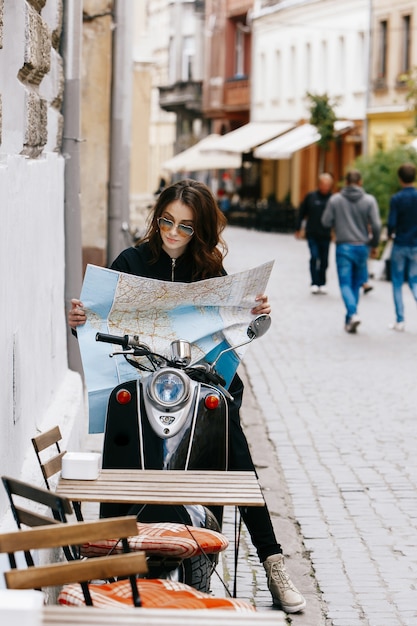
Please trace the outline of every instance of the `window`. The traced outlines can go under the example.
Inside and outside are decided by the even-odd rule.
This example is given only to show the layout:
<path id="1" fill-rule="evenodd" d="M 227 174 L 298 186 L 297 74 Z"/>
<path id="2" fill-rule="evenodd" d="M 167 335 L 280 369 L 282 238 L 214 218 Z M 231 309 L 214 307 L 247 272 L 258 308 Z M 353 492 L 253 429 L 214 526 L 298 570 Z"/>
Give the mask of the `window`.
<path id="1" fill-rule="evenodd" d="M 275 54 L 275 59 L 274 76 L 272 86 L 273 102 L 277 103 L 280 99 L 281 88 L 282 80 L 282 66 L 281 51 L 276 49 Z"/>
<path id="2" fill-rule="evenodd" d="M 177 76 L 176 78 L 175 63 L 175 57 L 176 53 L 175 42 L 174 38 L 171 36 L 169 40 L 168 65 L 168 77 L 171 84 L 176 82 Z"/>
<path id="3" fill-rule="evenodd" d="M 343 36 L 342 36 L 337 39 L 336 65 L 337 69 L 335 73 L 335 83 L 334 87 L 339 93 L 343 93 L 345 89 L 346 66 L 345 59 L 345 40 Z"/>
<path id="4" fill-rule="evenodd" d="M 289 67 L 290 73 L 289 80 L 287 86 L 287 93 L 288 99 L 292 99 L 296 96 L 297 88 L 297 76 L 296 65 L 297 59 L 296 54 L 296 50 L 295 46 L 291 46 L 290 50 Z"/>
<path id="5" fill-rule="evenodd" d="M 321 53 L 320 74 L 320 78 L 319 76 L 322 91 L 326 93 L 328 86 L 328 52 L 327 41 L 322 40 L 321 45 Z"/>
<path id="6" fill-rule="evenodd" d="M 401 72 L 406 73 L 411 69 L 410 63 L 411 41 L 411 15 L 406 15 L 402 17 L 402 49 L 401 68 Z"/>
<path id="7" fill-rule="evenodd" d="M 243 24 L 237 22 L 236 29 L 235 54 L 235 76 L 240 77 L 244 76 L 244 63 L 245 41 L 245 33 L 243 29 Z"/>
<path id="8" fill-rule="evenodd" d="M 361 91 L 366 89 L 367 78 L 368 64 L 368 60 L 366 44 L 366 37 L 364 32 L 359 32 L 357 35 L 357 44 L 355 48 L 355 60 L 356 58 L 355 65 L 357 69 L 355 73 L 355 80 L 356 88 Z"/>
<path id="9" fill-rule="evenodd" d="M 186 36 L 183 38 L 182 55 L 181 80 L 185 82 L 193 80 L 193 69 L 195 53 L 195 41 L 193 36 Z"/>
<path id="10" fill-rule="evenodd" d="M 388 33 L 388 24 L 387 20 L 382 20 L 379 24 L 379 38 L 378 45 L 379 47 L 377 60 L 378 64 L 377 69 L 378 74 L 378 78 L 386 78 L 387 71 Z"/>
<path id="11" fill-rule="evenodd" d="M 305 73 L 304 82 L 306 86 L 306 91 L 310 91 L 312 82 L 312 57 L 311 44 L 307 43 L 305 47 L 305 58 L 304 71 Z"/>

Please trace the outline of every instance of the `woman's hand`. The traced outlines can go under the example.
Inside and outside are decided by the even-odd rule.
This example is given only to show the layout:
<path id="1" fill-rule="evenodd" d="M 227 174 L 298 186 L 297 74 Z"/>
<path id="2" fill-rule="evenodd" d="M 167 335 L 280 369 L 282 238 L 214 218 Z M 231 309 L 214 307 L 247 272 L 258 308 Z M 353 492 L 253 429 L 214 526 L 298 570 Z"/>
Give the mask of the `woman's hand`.
<path id="1" fill-rule="evenodd" d="M 75 329 L 79 326 L 85 324 L 86 320 L 86 314 L 83 308 L 83 304 L 80 300 L 76 299 L 71 299 L 71 308 L 68 314 L 68 323 L 71 328 Z"/>
<path id="2" fill-rule="evenodd" d="M 260 295 L 258 295 L 255 299 L 258 304 L 253 308 L 252 307 L 251 314 L 253 315 L 270 314 L 271 312 L 271 307 L 268 301 L 268 296 L 264 294 Z"/>

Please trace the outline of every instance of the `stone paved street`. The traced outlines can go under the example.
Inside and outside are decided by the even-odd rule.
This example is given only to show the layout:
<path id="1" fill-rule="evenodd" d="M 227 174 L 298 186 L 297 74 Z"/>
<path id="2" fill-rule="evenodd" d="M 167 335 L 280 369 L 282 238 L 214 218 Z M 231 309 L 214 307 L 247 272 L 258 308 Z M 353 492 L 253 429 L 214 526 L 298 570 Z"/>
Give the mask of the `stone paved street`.
<path id="1" fill-rule="evenodd" d="M 244 270 L 274 258 L 276 263 L 267 289 L 273 309 L 273 323 L 267 335 L 248 348 L 241 371 L 246 383 L 243 418 L 255 461 L 291 577 L 307 598 L 307 607 L 304 613 L 288 617 L 288 622 L 300 626 L 415 626 L 417 622 L 417 479 L 416 443 L 417 393 L 417 310 L 407 285 L 404 289 L 406 333 L 388 331 L 388 323 L 395 321 L 390 282 L 374 281 L 374 290 L 361 298 L 359 312 L 362 322 L 356 336 L 344 332 L 344 310 L 337 283 L 333 246 L 330 252 L 327 295 L 310 295 L 307 244 L 287 234 L 263 233 L 229 226 L 225 236 L 230 249 L 225 263 L 228 273 Z M 272 609 L 263 570 L 245 533 L 239 562 L 238 595 L 250 599 L 262 610 Z M 233 512 L 227 511 L 225 533 L 233 534 Z M 233 550 L 229 548 L 225 568 L 230 573 L 233 569 Z"/>

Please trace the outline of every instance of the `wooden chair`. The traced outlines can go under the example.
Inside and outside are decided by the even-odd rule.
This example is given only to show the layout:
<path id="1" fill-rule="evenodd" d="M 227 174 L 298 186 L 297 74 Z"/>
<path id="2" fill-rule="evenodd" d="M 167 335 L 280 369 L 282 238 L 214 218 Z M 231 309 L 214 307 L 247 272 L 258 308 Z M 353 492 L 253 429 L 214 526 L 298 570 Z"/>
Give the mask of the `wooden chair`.
<path id="1" fill-rule="evenodd" d="M 127 538 L 136 532 L 136 518 L 132 516 L 120 518 L 109 518 L 93 522 L 59 523 L 27 530 L 0 534 L 0 552 L 8 554 L 12 569 L 4 573 L 6 586 L 10 589 L 39 589 L 44 587 L 63 586 L 58 598 L 59 604 L 80 606 L 89 605 L 106 607 L 117 606 L 121 608 L 132 606 L 138 607 L 175 609 L 179 608 L 196 609 L 220 609 L 225 608 L 240 611 L 254 611 L 252 606 L 240 600 L 229 598 L 216 598 L 209 594 L 201 592 L 181 583 L 166 580 L 138 579 L 137 575 L 146 574 L 147 568 L 145 554 L 139 552 L 67 562 L 61 561 L 47 565 L 33 566 L 22 569 L 17 569 L 15 552 L 48 549 L 81 544 L 91 541 L 98 541 L 107 537 L 117 535 L 122 537 L 125 549 L 128 550 Z M 120 579 L 110 583 L 90 582 L 128 576 L 128 580 Z"/>
<path id="2" fill-rule="evenodd" d="M 59 426 L 55 426 L 49 430 L 42 433 L 32 438 L 32 442 L 42 473 L 45 483 L 47 489 L 50 490 L 49 478 L 61 471 L 62 465 L 62 457 L 65 455 L 66 451 L 61 451 L 60 444 L 62 437 Z"/>
<path id="3" fill-rule="evenodd" d="M 12 513 L 19 530 L 25 527 L 30 527 L 30 528 L 68 522 L 68 516 L 75 515 L 70 501 L 65 497 L 59 496 L 52 492 L 6 476 L 2 476 L 2 481 L 9 499 Z M 64 549 L 67 560 L 72 560 L 80 557 L 79 551 L 65 547 Z M 34 566 L 30 552 L 26 552 L 25 556 L 28 566 Z M 46 515 L 38 510 L 41 508 L 49 510 L 50 515 Z"/>
<path id="4" fill-rule="evenodd" d="M 8 554 L 12 569 L 4 574 L 6 585 L 8 589 L 38 589 L 44 587 L 59 586 L 69 583 L 80 582 L 86 606 L 93 604 L 89 589 L 88 581 L 96 579 L 108 579 L 120 576 L 129 576 L 133 606 L 141 606 L 136 584 L 136 575 L 147 573 L 146 557 L 143 552 L 131 553 L 98 558 L 55 563 L 49 565 L 37 566 L 33 565 L 24 569 L 16 569 L 16 553 L 22 551 L 26 553 L 35 550 L 80 545 L 86 541 L 104 539 L 110 536 L 121 536 L 128 552 L 127 538 L 136 532 L 136 518 L 131 516 L 124 518 L 112 518 L 95 522 L 78 522 L 74 524 L 61 523 L 51 526 L 34 528 L 30 530 L 0 534 L 0 552 Z M 110 586 L 117 583 L 108 583 Z"/>

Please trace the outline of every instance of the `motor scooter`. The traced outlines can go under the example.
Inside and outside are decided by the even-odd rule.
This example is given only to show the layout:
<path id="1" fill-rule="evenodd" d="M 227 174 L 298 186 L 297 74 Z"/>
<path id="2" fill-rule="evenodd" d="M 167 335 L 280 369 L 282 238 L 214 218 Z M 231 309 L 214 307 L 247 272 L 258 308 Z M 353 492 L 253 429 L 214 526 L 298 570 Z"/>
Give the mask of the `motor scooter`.
<path id="1" fill-rule="evenodd" d="M 252 320 L 247 329 L 247 341 L 222 350 L 211 364 L 205 360 L 191 363 L 191 344 L 179 339 L 170 343 L 170 356 L 155 353 L 135 335 L 118 336 L 102 333 L 96 333 L 96 341 L 119 345 L 122 349 L 110 354 L 111 358 L 124 357 L 132 367 L 140 370 L 142 376 L 120 384 L 112 390 L 108 402 L 103 447 L 102 466 L 106 469 L 216 470 L 227 471 L 229 460 L 229 401 L 234 399 L 225 387 L 225 381 L 216 368 L 225 353 L 239 348 L 262 336 L 270 328 L 271 318 L 267 315 L 260 315 Z M 101 504 L 101 517 L 135 514 L 139 522 L 169 521 L 220 530 L 216 517 L 207 507 L 197 506 Z M 184 560 L 175 570 L 176 578 L 203 591 L 209 591 L 211 575 L 217 559 L 201 555 Z M 168 574 L 159 569 L 155 573 L 160 577 Z"/>

